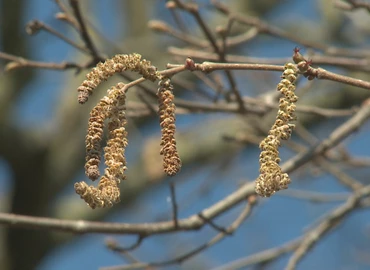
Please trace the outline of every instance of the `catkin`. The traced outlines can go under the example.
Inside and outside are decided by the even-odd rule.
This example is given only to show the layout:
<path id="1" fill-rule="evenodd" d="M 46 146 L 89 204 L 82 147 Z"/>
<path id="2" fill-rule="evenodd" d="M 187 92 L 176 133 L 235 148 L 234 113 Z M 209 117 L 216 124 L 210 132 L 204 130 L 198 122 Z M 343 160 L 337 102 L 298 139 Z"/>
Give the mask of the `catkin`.
<path id="1" fill-rule="evenodd" d="M 125 179 L 124 173 L 126 169 L 125 149 L 128 144 L 127 138 L 125 109 L 126 87 L 122 82 L 108 90 L 108 95 L 101 99 L 91 112 L 88 124 L 88 130 L 86 138 L 86 154 L 85 173 L 92 180 L 98 179 L 100 175 L 99 169 L 102 153 L 101 145 L 103 138 L 104 122 L 107 121 L 108 137 L 107 144 L 104 150 L 104 156 L 106 168 L 103 175 L 100 179 L 97 187 L 91 186 L 84 182 L 79 182 L 74 185 L 76 193 L 92 208 L 105 207 L 109 207 L 120 201 L 120 192 L 119 185 L 121 181 Z M 159 80 L 158 96 L 160 123 L 162 133 L 160 154 L 163 155 L 163 168 L 165 173 L 170 176 L 175 175 L 181 169 L 181 161 L 177 151 L 175 136 L 176 127 L 175 124 L 175 110 L 173 88 L 169 78 L 163 77 L 151 63 L 145 59 L 141 60 L 141 55 L 137 54 L 130 54 L 128 55 L 117 55 L 112 58 L 100 63 L 86 75 L 87 79 L 78 87 L 78 102 L 82 104 L 86 102 L 93 91 L 99 84 L 115 74 L 128 70 L 134 71 L 142 75 L 145 79 L 153 81 Z M 187 65 L 190 67 L 187 59 Z"/>
<path id="2" fill-rule="evenodd" d="M 98 104 L 94 107 L 90 113 L 90 117 L 88 123 L 88 129 L 86 138 L 85 142 L 86 148 L 86 154 L 85 173 L 89 179 L 94 180 L 98 179 L 100 175 L 99 170 L 99 166 L 101 159 L 101 144 L 103 137 L 104 122 L 107 117 L 107 111 L 110 100 L 106 97 L 102 98 Z"/>
<path id="3" fill-rule="evenodd" d="M 109 207 L 120 201 L 120 194 L 119 183 L 125 179 L 124 171 L 127 169 L 126 165 L 126 161 L 124 153 L 128 144 L 127 137 L 127 132 L 125 128 L 127 122 L 125 114 L 125 95 L 123 83 L 119 83 L 108 91 L 108 96 L 103 99 L 100 103 L 104 104 L 103 108 L 105 118 L 109 119 L 108 122 L 108 138 L 107 145 L 104 149 L 105 155 L 104 155 L 106 167 L 105 173 L 100 180 L 97 188 L 93 186 L 89 186 L 84 182 L 75 183 L 75 191 L 91 208 L 102 207 Z M 88 133 L 87 145 L 87 149 L 97 149 L 98 141 L 100 146 L 100 140 L 94 131 L 102 135 L 102 123 L 94 124 L 90 117 L 89 126 L 89 131 L 91 130 L 91 137 Z M 88 155 L 89 158 L 85 166 L 86 174 L 96 169 L 100 160 L 100 154 L 94 152 L 95 155 Z M 99 125 L 99 129 L 90 128 L 90 125 L 94 127 Z M 103 117 L 98 118 L 99 122 Z"/>
<path id="4" fill-rule="evenodd" d="M 97 208 L 110 207 L 115 203 L 118 203 L 120 200 L 120 192 L 117 181 L 109 179 L 105 176 L 102 176 L 97 188 L 93 186 L 90 186 L 86 183 L 82 181 L 82 182 L 75 183 L 74 187 L 77 194 L 79 194 L 82 199 L 84 199 L 87 204 L 93 209 Z"/>
<path id="5" fill-rule="evenodd" d="M 157 93 L 159 105 L 159 112 L 161 131 L 162 133 L 160 154 L 163 155 L 163 167 L 164 171 L 167 175 L 172 176 L 176 175 L 179 171 L 181 167 L 181 161 L 177 150 L 175 136 L 176 127 L 175 124 L 176 117 L 175 116 L 175 108 L 173 90 L 173 86 L 168 78 L 163 78 L 159 83 L 159 87 Z"/>
<path id="6" fill-rule="evenodd" d="M 125 92 L 120 90 L 124 87 L 124 83 L 119 83 L 116 87 L 111 89 L 109 95 L 112 98 L 111 109 L 108 114 L 109 121 L 108 124 L 109 135 L 107 145 L 104 149 L 105 155 L 105 161 L 107 168 L 105 171 L 105 175 L 112 179 L 116 179 L 119 181 L 125 179 L 124 172 L 127 168 L 126 163 L 124 152 L 128 144 L 127 136 L 127 132 L 125 128 L 127 122 L 125 114 Z"/>
<path id="7" fill-rule="evenodd" d="M 149 80 L 154 81 L 158 79 L 158 75 L 155 67 L 151 65 L 151 62 L 144 59 L 142 60 L 140 54 L 134 54 L 119 54 L 110 59 L 108 59 L 104 62 L 98 63 L 86 76 L 87 79 L 78 87 L 78 102 L 82 104 L 86 102 L 93 91 L 99 84 L 115 74 L 128 70 L 134 71 L 139 73 L 145 78 Z"/>
<path id="8" fill-rule="evenodd" d="M 264 197 L 269 197 L 276 192 L 283 189 L 287 189 L 288 185 L 291 181 L 289 175 L 285 173 L 283 173 L 279 165 L 280 161 L 278 148 L 281 144 L 281 140 L 287 140 L 291 137 L 292 131 L 295 126 L 290 122 L 296 120 L 295 109 L 298 98 L 295 94 L 295 85 L 298 69 L 293 63 L 287 63 L 280 82 L 276 88 L 284 95 L 279 101 L 279 108 L 276 119 L 267 136 L 260 144 L 261 153 L 259 158 L 260 166 L 260 174 L 256 181 L 256 185 L 255 189 L 257 194 Z"/>

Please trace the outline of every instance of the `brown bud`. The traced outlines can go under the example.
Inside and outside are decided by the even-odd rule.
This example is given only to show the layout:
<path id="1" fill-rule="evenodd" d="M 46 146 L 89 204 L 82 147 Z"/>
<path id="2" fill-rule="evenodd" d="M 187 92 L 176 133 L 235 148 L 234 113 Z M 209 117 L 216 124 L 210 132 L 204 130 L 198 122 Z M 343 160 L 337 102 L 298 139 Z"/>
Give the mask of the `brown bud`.
<path id="1" fill-rule="evenodd" d="M 294 50 L 293 57 L 293 61 L 297 64 L 302 61 L 306 61 L 306 60 L 300 52 L 300 50 L 297 46 Z"/>
<path id="2" fill-rule="evenodd" d="M 25 27 L 27 34 L 32 35 L 37 34 L 42 27 L 42 23 L 41 22 L 37 20 L 33 20 L 26 24 L 26 29 Z"/>

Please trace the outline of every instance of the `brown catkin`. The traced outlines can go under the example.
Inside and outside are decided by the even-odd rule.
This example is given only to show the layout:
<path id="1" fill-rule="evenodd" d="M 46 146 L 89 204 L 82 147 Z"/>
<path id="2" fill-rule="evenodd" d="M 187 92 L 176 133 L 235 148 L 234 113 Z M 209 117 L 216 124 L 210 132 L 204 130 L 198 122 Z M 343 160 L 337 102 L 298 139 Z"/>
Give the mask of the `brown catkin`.
<path id="1" fill-rule="evenodd" d="M 163 167 L 164 171 L 167 175 L 172 176 L 176 175 L 179 171 L 181 167 L 181 161 L 177 151 L 175 136 L 176 127 L 175 124 L 176 117 L 175 114 L 175 108 L 173 91 L 173 87 L 171 83 L 169 78 L 162 78 L 159 83 L 159 87 L 157 93 L 159 105 L 159 112 L 161 131 L 162 133 L 160 154 L 163 155 Z"/>
<path id="2" fill-rule="evenodd" d="M 90 113 L 90 117 L 88 123 L 88 129 L 86 138 L 85 142 L 86 148 L 86 155 L 85 172 L 89 179 L 94 180 L 98 179 L 100 175 L 99 170 L 99 166 L 101 159 L 101 145 L 103 134 L 104 122 L 107 117 L 107 107 L 109 103 L 109 98 L 105 97 L 100 100 L 98 104 L 94 107 Z"/>
<path id="3" fill-rule="evenodd" d="M 124 172 L 127 168 L 126 165 L 126 161 L 124 153 L 125 149 L 128 145 L 127 134 L 125 127 L 127 123 L 125 112 L 125 94 L 122 90 L 124 86 L 124 83 L 119 83 L 116 87 L 111 89 L 109 95 L 112 99 L 111 108 L 108 115 L 109 120 L 108 125 L 109 135 L 107 145 L 104 149 L 105 153 L 105 161 L 107 168 L 105 171 L 105 175 L 118 181 L 125 179 Z"/>
<path id="4" fill-rule="evenodd" d="M 77 194 L 79 194 L 82 199 L 84 199 L 87 204 L 93 209 L 97 208 L 110 207 L 115 203 L 118 203 L 120 200 L 120 192 L 117 181 L 109 179 L 105 176 L 102 176 L 97 188 L 93 186 L 89 186 L 87 183 L 83 182 L 75 183 L 74 187 Z"/>
<path id="5" fill-rule="evenodd" d="M 108 91 L 108 96 L 101 101 L 103 105 L 104 116 L 108 119 L 108 138 L 107 145 L 104 149 L 105 155 L 105 163 L 107 167 L 104 174 L 100 180 L 97 188 L 93 186 L 89 186 L 84 182 L 75 183 L 75 191 L 91 208 L 102 207 L 109 207 L 120 201 L 120 194 L 119 183 L 125 179 L 124 172 L 127 169 L 125 155 L 124 156 L 125 149 L 128 144 L 127 137 L 127 132 L 125 128 L 127 122 L 125 114 L 125 84 L 119 83 Z M 93 171 L 98 164 L 93 163 L 100 159 L 100 152 L 95 156 L 91 154 L 88 161 L 85 166 L 86 172 Z M 103 116 L 97 119 L 99 123 L 91 124 L 93 130 L 102 135 Z M 86 142 L 90 142 L 85 147 L 94 149 L 94 136 Z M 90 120 L 89 125 L 90 128 Z M 99 144 L 100 147 L 100 139 Z"/>
<path id="6" fill-rule="evenodd" d="M 283 95 L 279 102 L 279 108 L 275 122 L 269 132 L 267 137 L 260 143 L 261 152 L 259 161 L 260 163 L 260 174 L 256 181 L 256 185 L 255 189 L 257 194 L 264 197 L 269 197 L 277 191 L 288 188 L 288 185 L 291 181 L 289 175 L 285 173 L 283 173 L 279 165 L 280 161 L 278 149 L 281 143 L 281 140 L 288 140 L 291 136 L 294 125 L 290 122 L 296 120 L 295 109 L 298 98 L 295 94 L 295 84 L 298 68 L 293 64 L 287 63 L 280 82 L 277 87 L 277 90 L 281 92 Z"/>
<path id="7" fill-rule="evenodd" d="M 87 79 L 78 87 L 78 102 L 82 104 L 86 102 L 93 91 L 99 84 L 115 74 L 128 70 L 134 71 L 139 73 L 145 78 L 149 80 L 154 81 L 158 79 L 158 74 L 155 67 L 151 65 L 151 62 L 144 59 L 142 60 L 140 54 L 134 54 L 119 54 L 110 59 L 108 59 L 104 62 L 98 63 L 86 76 Z"/>

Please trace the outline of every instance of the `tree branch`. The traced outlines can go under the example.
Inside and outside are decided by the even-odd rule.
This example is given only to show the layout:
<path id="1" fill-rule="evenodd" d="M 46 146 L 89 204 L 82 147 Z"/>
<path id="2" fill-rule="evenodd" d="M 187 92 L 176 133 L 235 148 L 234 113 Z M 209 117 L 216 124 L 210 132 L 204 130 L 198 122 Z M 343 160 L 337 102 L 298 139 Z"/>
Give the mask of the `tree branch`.
<path id="1" fill-rule="evenodd" d="M 370 195 L 370 186 L 367 186 L 356 192 L 343 204 L 332 212 L 315 228 L 306 233 L 302 240 L 299 244 L 295 252 L 294 252 L 287 265 L 286 270 L 294 270 L 299 262 L 315 244 L 316 242 L 332 229 L 341 223 L 346 216 L 351 213 L 355 209 L 359 207 L 360 200 L 364 197 Z"/>

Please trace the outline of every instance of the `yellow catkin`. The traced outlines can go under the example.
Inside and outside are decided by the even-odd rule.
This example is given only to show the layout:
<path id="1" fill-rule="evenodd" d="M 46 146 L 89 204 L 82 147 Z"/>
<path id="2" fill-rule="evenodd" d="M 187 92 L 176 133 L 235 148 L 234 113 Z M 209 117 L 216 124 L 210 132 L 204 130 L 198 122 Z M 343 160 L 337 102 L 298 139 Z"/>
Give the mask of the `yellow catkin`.
<path id="1" fill-rule="evenodd" d="M 130 55 L 123 54 L 119 54 L 110 59 L 108 59 L 104 62 L 98 63 L 86 76 L 87 79 L 78 87 L 78 102 L 82 104 L 86 102 L 93 91 L 99 84 L 115 74 L 128 70 L 134 71 L 139 73 L 145 78 L 149 80 L 154 81 L 158 79 L 158 75 L 155 67 L 151 65 L 151 62 L 141 58 L 140 54 L 135 54 L 128 54 Z"/>
<path id="2" fill-rule="evenodd" d="M 124 84 L 119 82 L 116 86 L 111 88 L 108 92 L 108 96 L 103 99 L 105 115 L 108 120 L 108 138 L 107 145 L 104 149 L 105 155 L 105 163 L 107 167 L 104 174 L 99 181 L 98 187 L 90 186 L 84 182 L 75 183 L 75 191 L 92 208 L 103 207 L 110 207 L 114 204 L 120 201 L 120 194 L 119 183 L 125 179 L 124 171 L 127 169 L 126 165 L 126 161 L 124 153 L 128 144 L 127 137 L 127 132 L 125 128 L 127 122 L 125 114 L 125 99 Z M 94 142 L 92 137 L 90 141 Z M 90 163 L 86 163 L 86 167 Z M 85 170 L 88 171 L 89 167 Z"/>
<path id="3" fill-rule="evenodd" d="M 287 63 L 280 82 L 277 87 L 277 90 L 281 92 L 283 95 L 279 102 L 279 108 L 276 119 L 267 136 L 260 144 L 261 153 L 259 158 L 260 166 L 260 174 L 256 181 L 256 185 L 255 189 L 257 194 L 264 197 L 269 197 L 276 192 L 283 189 L 287 189 L 288 185 L 291 181 L 289 175 L 285 173 L 283 173 L 279 165 L 280 161 L 278 149 L 281 143 L 281 140 L 288 140 L 290 137 L 295 125 L 290 122 L 296 120 L 295 109 L 298 98 L 295 94 L 295 85 L 298 69 L 293 63 Z"/>
<path id="4" fill-rule="evenodd" d="M 167 175 L 172 176 L 176 175 L 179 171 L 181 167 L 181 161 L 177 150 L 175 136 L 176 127 L 175 124 L 176 117 L 175 116 L 175 108 L 173 90 L 173 86 L 168 78 L 163 78 L 159 83 L 158 93 L 157 91 L 159 106 L 159 112 L 161 131 L 162 133 L 160 154 L 163 155 L 163 167 L 164 171 Z"/>

